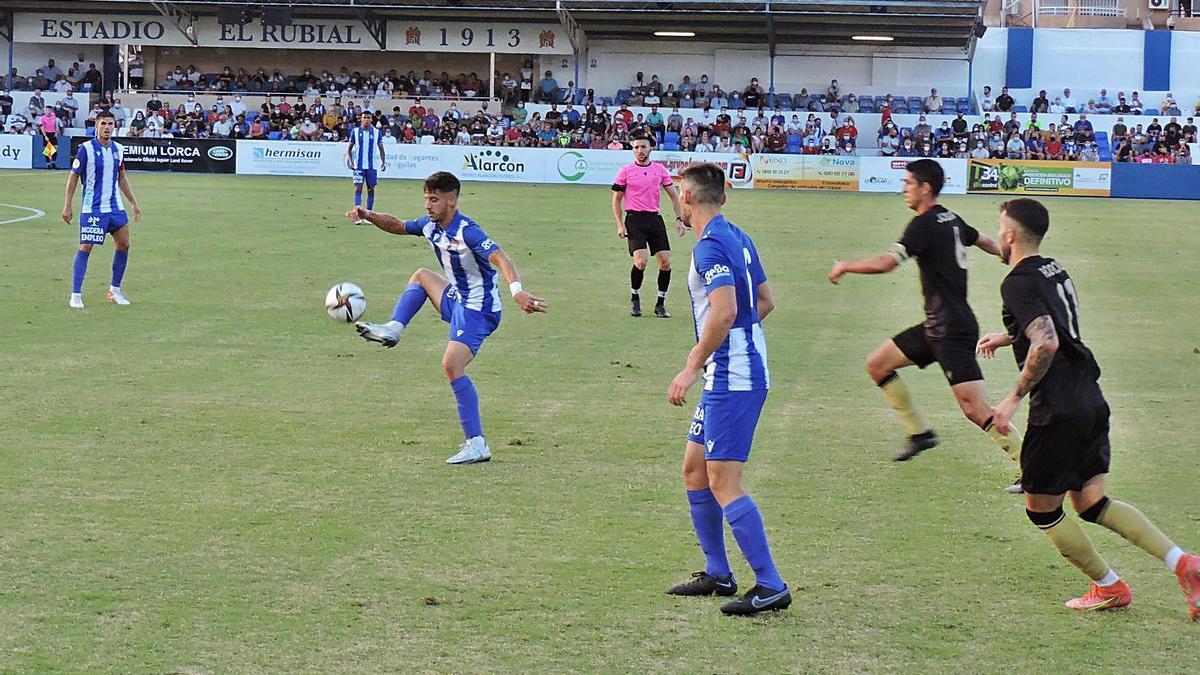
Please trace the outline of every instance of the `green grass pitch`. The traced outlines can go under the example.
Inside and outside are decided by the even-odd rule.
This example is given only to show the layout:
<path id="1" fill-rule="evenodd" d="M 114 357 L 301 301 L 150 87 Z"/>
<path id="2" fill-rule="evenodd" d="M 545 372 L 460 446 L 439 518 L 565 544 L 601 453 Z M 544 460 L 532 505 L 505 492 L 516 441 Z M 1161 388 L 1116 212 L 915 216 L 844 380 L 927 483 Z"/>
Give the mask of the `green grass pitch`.
<path id="1" fill-rule="evenodd" d="M 1200 626 L 1188 624 L 1181 594 L 1162 564 L 1094 525 L 1086 529 L 1135 592 L 1133 607 L 1121 613 L 1078 615 L 1060 605 L 1087 585 L 1025 518 L 1022 502 L 1000 491 L 1015 475 L 1007 459 L 961 416 L 939 372 L 906 372 L 916 398 L 943 437 L 943 445 L 904 465 L 887 460 L 902 431 L 862 368 L 863 357 L 882 340 L 922 317 L 914 265 L 883 277 L 850 277 L 834 288 L 824 278 L 834 257 L 877 253 L 894 240 L 909 217 L 899 196 L 732 191 L 726 213 L 756 238 L 779 304 L 766 324 L 773 384 L 747 473 L 747 486 L 762 507 L 776 560 L 796 594 L 792 610 L 752 621 L 722 618 L 716 601 L 673 599 L 662 591 L 702 565 L 678 472 L 690 409 L 668 406 L 664 392 L 694 341 L 683 276 L 692 239 L 678 239 L 670 321 L 627 316 L 628 257 L 613 232 L 608 188 L 486 184 L 466 185 L 460 204 L 516 259 L 527 289 L 550 299 L 551 315 L 523 317 L 506 297 L 505 319 L 469 371 L 478 385 L 493 462 L 457 468 L 443 464 L 461 439 L 455 409 L 438 362 L 447 331 L 428 305 L 393 351 L 366 342 L 324 315 L 322 297 L 332 283 L 352 279 L 367 291 L 369 319 L 384 319 L 413 269 L 437 264 L 425 243 L 346 222 L 352 187 L 346 180 L 132 174 L 146 219 L 134 227 L 124 309 L 104 302 L 112 243 L 93 252 L 82 313 L 66 307 L 76 229 L 59 221 L 65 173 L 0 173 L 0 202 L 43 209 L 49 215 L 0 227 L 0 672 L 1002 672 L 1198 672 Z M 1054 198 L 1046 253 L 1063 261 L 1079 289 L 1083 337 L 1098 355 L 1114 416 L 1112 494 L 1138 505 L 1186 548 L 1200 547 L 1196 460 L 1200 313 L 1194 203 Z M 973 249 L 970 297 L 984 330 L 998 330 L 1001 264 Z M 943 201 L 983 232 L 995 233 L 997 198 L 952 196 Z M 411 217 L 422 208 L 418 182 L 384 182 L 377 207 Z M 1017 373 L 1009 351 L 983 365 L 992 402 L 1011 386 Z M 745 584 L 753 578 L 728 538 L 736 573 Z M 0 205 L 0 222 L 28 214 Z"/>

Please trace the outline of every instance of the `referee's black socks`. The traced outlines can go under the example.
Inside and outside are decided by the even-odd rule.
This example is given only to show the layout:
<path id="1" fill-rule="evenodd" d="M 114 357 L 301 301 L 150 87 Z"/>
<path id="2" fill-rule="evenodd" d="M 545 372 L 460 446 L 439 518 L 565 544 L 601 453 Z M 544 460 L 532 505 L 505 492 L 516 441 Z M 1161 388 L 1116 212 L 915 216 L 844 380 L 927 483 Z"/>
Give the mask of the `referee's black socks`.
<path id="1" fill-rule="evenodd" d="M 630 276 L 631 282 L 631 292 L 635 299 L 636 299 L 639 294 L 640 289 L 643 283 L 644 275 L 644 268 L 640 268 L 635 265 L 631 268 Z"/>
<path id="2" fill-rule="evenodd" d="M 660 269 L 658 275 L 658 304 L 663 305 L 670 284 L 671 274 L 671 269 Z"/>

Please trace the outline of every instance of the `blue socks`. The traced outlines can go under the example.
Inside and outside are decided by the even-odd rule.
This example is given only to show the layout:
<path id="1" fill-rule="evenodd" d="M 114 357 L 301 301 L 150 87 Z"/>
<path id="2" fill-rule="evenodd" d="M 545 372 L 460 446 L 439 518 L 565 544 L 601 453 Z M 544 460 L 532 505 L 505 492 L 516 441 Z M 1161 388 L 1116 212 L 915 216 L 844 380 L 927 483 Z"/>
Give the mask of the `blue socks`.
<path id="1" fill-rule="evenodd" d="M 81 293 L 83 281 L 85 276 L 89 258 L 89 253 L 77 249 L 73 264 L 73 280 L 72 293 Z"/>
<path id="2" fill-rule="evenodd" d="M 111 285 L 116 288 L 120 288 L 127 264 L 129 253 L 127 250 L 115 250 L 112 265 L 112 278 Z"/>
<path id="3" fill-rule="evenodd" d="M 449 382 L 455 396 L 461 424 L 466 439 L 482 435 L 482 428 L 480 416 L 478 394 L 469 376 L 465 374 Z"/>
<path id="4" fill-rule="evenodd" d="M 724 577 L 730 575 L 731 571 L 725 549 L 723 512 L 709 488 L 705 488 L 698 490 L 688 490 L 687 494 L 693 524 L 701 547 L 706 557 L 705 573 L 715 577 Z"/>
<path id="5" fill-rule="evenodd" d="M 361 206 L 362 202 L 362 190 L 361 186 L 356 186 L 354 202 L 356 206 Z"/>
<path id="6" fill-rule="evenodd" d="M 366 208 L 369 210 L 373 209 L 375 193 L 374 189 L 368 188 L 367 195 L 367 204 Z"/>
<path id="7" fill-rule="evenodd" d="M 758 586 L 774 591 L 782 591 L 786 586 L 779 575 L 770 553 L 762 518 L 757 506 L 749 495 L 744 495 L 724 508 L 724 516 L 729 523 L 740 549 L 755 573 Z"/>
<path id="8" fill-rule="evenodd" d="M 407 325 L 423 306 L 427 296 L 422 286 L 418 283 L 413 282 L 408 284 L 398 300 L 392 315 L 392 320 Z"/>

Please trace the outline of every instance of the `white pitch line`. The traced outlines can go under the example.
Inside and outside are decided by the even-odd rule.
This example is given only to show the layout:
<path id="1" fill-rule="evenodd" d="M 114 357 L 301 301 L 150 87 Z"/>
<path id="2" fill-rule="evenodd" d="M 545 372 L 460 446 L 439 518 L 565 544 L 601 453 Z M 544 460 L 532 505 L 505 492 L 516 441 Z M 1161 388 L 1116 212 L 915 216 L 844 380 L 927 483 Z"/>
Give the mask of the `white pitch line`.
<path id="1" fill-rule="evenodd" d="M 6 220 L 0 220 L 0 225 L 4 225 L 11 224 L 43 217 L 47 214 L 43 211 L 35 208 L 17 205 L 0 203 L 0 207 L 9 207 L 26 211 L 32 212 L 32 215 L 14 219 Z"/>

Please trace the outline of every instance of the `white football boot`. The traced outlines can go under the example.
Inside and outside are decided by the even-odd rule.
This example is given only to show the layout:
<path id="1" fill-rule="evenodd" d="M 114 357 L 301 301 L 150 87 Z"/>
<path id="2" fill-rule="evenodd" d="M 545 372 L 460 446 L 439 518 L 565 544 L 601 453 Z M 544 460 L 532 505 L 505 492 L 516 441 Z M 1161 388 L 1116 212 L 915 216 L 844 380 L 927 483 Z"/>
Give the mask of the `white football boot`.
<path id="1" fill-rule="evenodd" d="M 107 299 L 115 304 L 123 306 L 130 305 L 131 301 L 125 297 L 119 287 L 110 286 L 110 287 L 107 293 Z"/>
<path id="2" fill-rule="evenodd" d="M 84 309 L 84 304 L 80 293 L 71 293 L 69 300 L 69 307 L 75 309 Z"/>
<path id="3" fill-rule="evenodd" d="M 355 324 L 358 334 L 366 340 L 379 343 L 388 348 L 394 347 L 398 342 L 402 331 L 403 325 L 395 321 L 391 321 L 385 324 L 379 324 L 364 322 L 358 322 Z"/>
<path id="4" fill-rule="evenodd" d="M 463 442 L 459 449 L 458 453 L 446 460 L 446 464 L 465 464 L 485 462 L 489 461 L 492 455 L 489 447 L 482 436 L 477 436 Z"/>

